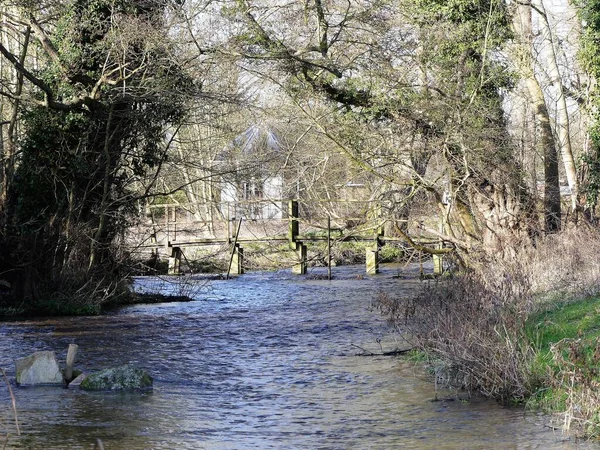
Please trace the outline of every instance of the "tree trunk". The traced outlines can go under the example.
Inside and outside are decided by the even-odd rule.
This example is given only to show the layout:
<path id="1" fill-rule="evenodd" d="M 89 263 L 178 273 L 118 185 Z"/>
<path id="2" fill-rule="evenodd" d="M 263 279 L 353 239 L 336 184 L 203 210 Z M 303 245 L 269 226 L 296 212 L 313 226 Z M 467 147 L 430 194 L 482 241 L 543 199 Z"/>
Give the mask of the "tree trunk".
<path id="1" fill-rule="evenodd" d="M 549 113 L 540 83 L 535 76 L 534 68 L 535 60 L 533 55 L 532 26 L 532 11 L 529 5 L 521 4 L 517 6 L 515 18 L 513 25 L 520 42 L 517 51 L 521 71 L 536 118 L 539 125 L 540 143 L 544 157 L 544 223 L 546 232 L 554 232 L 561 229 L 561 207 L 557 149 L 551 125 Z"/>
<path id="2" fill-rule="evenodd" d="M 544 158 L 544 220 L 546 232 L 554 232 L 560 230 L 561 226 L 561 204 L 559 178 L 558 155 L 556 149 L 548 112 L 540 85 L 534 77 L 528 77 L 526 83 L 540 129 L 540 144 L 542 145 Z"/>
<path id="3" fill-rule="evenodd" d="M 576 167 L 573 154 L 570 137 L 570 122 L 565 93 L 563 88 L 562 79 L 558 64 L 555 42 L 555 37 L 546 11 L 542 0 L 537 0 L 532 3 L 541 16 L 540 24 L 542 35 L 549 53 L 544 65 L 548 68 L 552 88 L 557 97 L 556 102 L 556 111 L 555 126 L 558 143 L 561 153 L 567 179 L 571 192 L 571 211 L 576 214 L 578 207 L 578 183 Z"/>

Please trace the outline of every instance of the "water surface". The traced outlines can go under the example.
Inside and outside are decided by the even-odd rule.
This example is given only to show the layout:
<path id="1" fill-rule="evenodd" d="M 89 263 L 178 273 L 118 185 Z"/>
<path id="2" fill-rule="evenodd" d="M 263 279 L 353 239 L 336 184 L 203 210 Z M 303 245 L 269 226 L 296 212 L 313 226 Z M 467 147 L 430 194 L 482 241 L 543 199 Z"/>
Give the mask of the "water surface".
<path id="1" fill-rule="evenodd" d="M 484 400 L 434 402 L 434 385 L 422 369 L 395 357 L 359 356 L 364 350 L 376 353 L 406 344 L 391 333 L 371 304 L 379 292 L 407 296 L 420 282 L 402 268 L 384 268 L 382 276 L 362 277 L 363 267 L 334 268 L 334 281 L 314 279 L 326 272 L 313 272 L 304 278 L 286 272 L 249 274 L 230 280 L 196 280 L 191 284 L 171 286 L 167 280 L 137 279 L 138 289 L 172 289 L 195 296 L 195 302 L 129 306 L 102 316 L 73 318 L 44 318 L 0 323 L 0 367 L 6 368 L 9 376 L 14 377 L 13 360 L 39 350 L 55 350 L 63 362 L 69 342 L 79 344 L 78 367 L 88 372 L 131 362 L 149 371 L 155 380 L 154 391 L 144 393 L 91 393 L 48 387 L 15 389 L 23 437 L 10 439 L 8 448 L 57 449 L 90 449 L 99 437 L 107 449 L 361 449 L 586 448 L 592 444 L 578 445 L 544 426 L 547 418 L 518 409 L 506 409 Z M 9 424 L 7 388 L 0 385 L 0 419 Z"/>

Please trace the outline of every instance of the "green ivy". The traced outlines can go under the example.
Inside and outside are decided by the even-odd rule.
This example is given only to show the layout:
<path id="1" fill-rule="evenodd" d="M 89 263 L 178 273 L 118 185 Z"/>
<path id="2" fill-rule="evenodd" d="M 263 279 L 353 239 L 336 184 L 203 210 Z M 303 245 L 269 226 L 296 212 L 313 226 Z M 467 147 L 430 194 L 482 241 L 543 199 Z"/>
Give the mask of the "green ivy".
<path id="1" fill-rule="evenodd" d="M 579 59 L 584 69 L 595 80 L 600 80 L 600 0 L 577 0 L 579 17 L 583 26 L 583 30 L 580 44 Z M 581 161 L 587 168 L 587 176 L 583 188 L 583 192 L 586 197 L 586 206 L 593 209 L 598 203 L 600 191 L 600 94 L 595 84 L 590 99 L 591 124 L 589 129 L 590 137 L 590 151 L 581 157 Z"/>

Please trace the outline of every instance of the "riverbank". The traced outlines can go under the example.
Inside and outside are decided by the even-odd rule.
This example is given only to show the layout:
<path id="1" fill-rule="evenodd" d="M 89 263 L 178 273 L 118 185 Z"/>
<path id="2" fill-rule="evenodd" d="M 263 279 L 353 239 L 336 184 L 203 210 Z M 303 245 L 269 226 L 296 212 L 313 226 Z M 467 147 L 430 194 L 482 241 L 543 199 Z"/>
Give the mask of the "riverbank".
<path id="1" fill-rule="evenodd" d="M 600 310 L 600 264 L 596 261 L 600 249 L 600 236 L 594 230 L 572 230 L 540 239 L 530 246 L 525 246 L 501 256 L 493 255 L 469 272 L 426 284 L 413 298 L 396 298 L 386 295 L 379 296 L 378 306 L 400 332 L 408 334 L 414 339 L 415 347 L 437 360 L 437 381 L 444 381 L 467 390 L 480 392 L 505 404 L 519 404 L 552 413 L 552 427 L 583 437 L 600 437 L 600 368 L 600 321 L 597 317 Z"/>
<path id="2" fill-rule="evenodd" d="M 535 351 L 532 359 L 531 376 L 539 382 L 539 387 L 526 402 L 528 407 L 554 414 L 557 427 L 567 431 L 573 430 L 576 434 L 595 439 L 600 437 L 600 339 L 600 297 L 592 297 L 570 303 L 557 305 L 553 309 L 532 315 L 527 322 L 525 331 L 529 344 Z"/>

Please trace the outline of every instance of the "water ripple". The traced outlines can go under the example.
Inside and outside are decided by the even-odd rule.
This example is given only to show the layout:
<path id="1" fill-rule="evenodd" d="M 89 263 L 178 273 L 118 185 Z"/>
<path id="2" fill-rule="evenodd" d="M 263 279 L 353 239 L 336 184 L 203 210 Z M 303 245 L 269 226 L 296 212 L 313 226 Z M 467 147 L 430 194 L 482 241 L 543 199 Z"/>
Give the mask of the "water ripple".
<path id="1" fill-rule="evenodd" d="M 54 349 L 64 361 L 68 344 L 74 342 L 80 345 L 79 366 L 86 371 L 132 362 L 148 370 L 155 377 L 155 389 L 148 393 L 89 393 L 63 389 L 33 388 L 16 390 L 24 437 L 11 439 L 7 448 L 58 449 L 92 448 L 96 438 L 102 438 L 106 449 L 263 449 L 521 448 L 569 448 L 560 438 L 543 428 L 544 418 L 481 401 L 438 403 L 428 401 L 434 396 L 432 383 L 417 369 L 395 358 L 356 356 L 363 349 L 381 351 L 380 345 L 397 346 L 383 319 L 370 309 L 371 302 L 382 290 L 392 295 L 405 295 L 417 283 L 399 268 L 388 268 L 382 276 L 362 278 L 363 267 L 335 268 L 336 279 L 329 281 L 293 276 L 289 272 L 253 273 L 228 281 L 197 278 L 194 302 L 130 306 L 99 317 L 69 318 L 44 318 L 0 323 L 0 364 L 14 377 L 13 360 L 37 350 Z M 136 282 L 139 289 L 177 289 L 176 280 L 139 278 Z M 8 394 L 0 388 L 0 405 L 7 404 Z"/>

